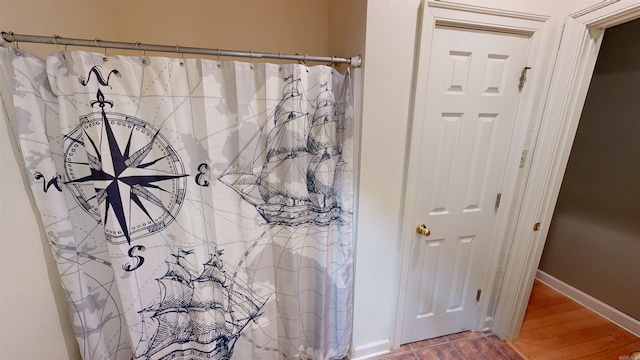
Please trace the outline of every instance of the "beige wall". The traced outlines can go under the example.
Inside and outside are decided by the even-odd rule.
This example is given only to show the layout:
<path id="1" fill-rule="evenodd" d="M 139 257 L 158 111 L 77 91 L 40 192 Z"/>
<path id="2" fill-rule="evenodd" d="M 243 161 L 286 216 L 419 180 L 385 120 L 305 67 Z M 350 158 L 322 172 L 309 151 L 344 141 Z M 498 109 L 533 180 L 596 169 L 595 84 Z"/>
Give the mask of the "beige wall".
<path id="1" fill-rule="evenodd" d="M 328 33 L 329 37 L 329 56 L 337 56 L 341 54 L 348 56 L 360 55 L 364 54 L 365 48 L 366 20 L 367 0 L 329 0 L 329 29 Z"/>
<path id="2" fill-rule="evenodd" d="M 539 268 L 560 280 L 639 320 L 640 316 L 640 160 L 639 154 L 640 142 L 640 103 L 637 98 L 640 93 L 640 49 L 637 45 L 637 35 L 640 31 L 640 19 L 606 30 L 605 35 L 578 128 Z"/>
<path id="3" fill-rule="evenodd" d="M 166 0 L 112 0 L 107 2 L 76 0 L 0 0 L 0 23 L 3 31 L 43 35 L 58 34 L 65 37 L 72 37 L 121 41 L 204 47 L 275 52 L 326 55 L 329 49 L 329 8 L 326 0 L 192 0 L 185 2 Z M 52 45 L 21 44 L 20 47 L 39 56 L 43 56 L 57 49 Z"/>

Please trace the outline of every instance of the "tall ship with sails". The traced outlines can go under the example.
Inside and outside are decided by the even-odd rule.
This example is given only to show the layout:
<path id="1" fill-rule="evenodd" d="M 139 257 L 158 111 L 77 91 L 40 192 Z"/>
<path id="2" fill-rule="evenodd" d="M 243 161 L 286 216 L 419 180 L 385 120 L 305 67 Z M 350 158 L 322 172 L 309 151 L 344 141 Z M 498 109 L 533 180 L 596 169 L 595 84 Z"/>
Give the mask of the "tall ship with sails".
<path id="1" fill-rule="evenodd" d="M 343 161 L 340 136 L 344 130 L 343 124 L 344 110 L 343 105 L 335 103 L 333 94 L 326 83 L 319 85 L 321 90 L 315 99 L 307 99 L 299 89 L 301 80 L 289 75 L 285 80 L 282 92 L 282 97 L 272 113 L 251 139 L 243 151 L 232 161 L 218 179 L 233 189 L 246 201 L 256 207 L 257 211 L 268 223 L 291 226 L 309 223 L 320 225 L 328 225 L 331 221 L 340 219 L 341 209 L 338 191 L 345 162 Z M 265 141 L 260 140 L 267 128 L 269 129 Z"/>
<path id="2" fill-rule="evenodd" d="M 228 275 L 220 258 L 222 251 L 216 251 L 204 265 L 203 269 L 196 277 L 181 259 L 193 252 L 180 249 L 178 254 L 172 254 L 176 261 L 167 261 L 167 271 L 164 276 L 156 280 L 160 288 L 160 298 L 158 302 L 142 310 L 143 337 L 138 347 L 144 353 L 135 355 L 139 359 L 205 359 L 226 360 L 231 358 L 235 344 L 244 329 L 261 315 L 267 299 L 261 299 L 249 289 Z"/>

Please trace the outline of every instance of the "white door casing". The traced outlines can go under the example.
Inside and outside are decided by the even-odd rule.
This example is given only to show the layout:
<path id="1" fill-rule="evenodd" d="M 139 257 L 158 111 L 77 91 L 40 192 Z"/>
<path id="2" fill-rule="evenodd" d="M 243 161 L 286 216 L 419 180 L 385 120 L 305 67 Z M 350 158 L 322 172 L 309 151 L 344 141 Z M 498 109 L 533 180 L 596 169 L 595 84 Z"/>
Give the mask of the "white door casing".
<path id="1" fill-rule="evenodd" d="M 509 299 L 509 301 L 500 301 L 496 309 L 492 331 L 504 340 L 513 340 L 518 336 L 526 310 L 536 272 L 542 253 L 571 149 L 605 29 L 640 17 L 640 3 L 636 0 L 606 0 L 571 15 L 566 20 L 555 67 L 543 115 L 532 161 L 530 172 L 522 202 L 521 211 L 516 220 L 515 238 L 506 268 L 505 277 L 499 295 L 501 299 Z M 539 231 L 533 231 L 534 223 L 540 223 Z"/>
<path id="2" fill-rule="evenodd" d="M 484 327 L 488 303 L 486 294 L 476 305 L 476 290 L 482 289 L 489 293 L 493 286 L 499 254 L 506 228 L 507 212 L 512 198 L 528 117 L 523 115 L 531 110 L 531 97 L 541 76 L 532 76 L 539 61 L 537 48 L 546 17 L 467 6 L 427 2 L 424 6 L 420 52 L 416 85 L 405 203 L 400 287 L 393 345 L 471 328 L 476 330 Z M 527 76 L 529 80 L 522 91 L 518 92 L 518 79 L 525 63 L 533 68 Z M 415 226 L 422 222 L 430 228 L 433 234 L 427 237 L 416 234 Z M 498 211 L 494 211 L 495 195 L 503 192 L 502 205 Z M 456 43 L 455 36 L 469 39 L 467 49 Z M 453 44 L 460 47 L 449 47 L 442 56 L 438 56 L 437 48 Z M 441 83 L 439 93 L 425 84 L 437 83 Z M 487 45 L 505 43 L 504 47 L 493 50 Z M 466 93 L 476 96 L 474 101 L 464 98 Z M 468 75 L 480 80 L 466 82 Z M 512 92 L 505 91 L 506 86 L 512 86 Z M 421 295 L 412 285 L 423 290 Z M 512 170 L 503 175 L 504 168 Z M 506 98 L 504 105 L 496 105 Z"/>

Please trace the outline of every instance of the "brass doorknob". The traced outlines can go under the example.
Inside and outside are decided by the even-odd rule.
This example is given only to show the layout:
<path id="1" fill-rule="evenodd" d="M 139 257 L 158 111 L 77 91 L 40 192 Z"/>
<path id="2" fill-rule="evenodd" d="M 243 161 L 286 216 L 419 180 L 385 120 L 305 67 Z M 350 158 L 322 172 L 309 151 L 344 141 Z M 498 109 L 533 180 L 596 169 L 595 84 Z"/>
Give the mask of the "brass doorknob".
<path id="1" fill-rule="evenodd" d="M 427 228 L 425 224 L 419 224 L 416 229 L 416 231 L 417 233 L 425 236 L 429 236 L 431 233 L 431 231 Z"/>

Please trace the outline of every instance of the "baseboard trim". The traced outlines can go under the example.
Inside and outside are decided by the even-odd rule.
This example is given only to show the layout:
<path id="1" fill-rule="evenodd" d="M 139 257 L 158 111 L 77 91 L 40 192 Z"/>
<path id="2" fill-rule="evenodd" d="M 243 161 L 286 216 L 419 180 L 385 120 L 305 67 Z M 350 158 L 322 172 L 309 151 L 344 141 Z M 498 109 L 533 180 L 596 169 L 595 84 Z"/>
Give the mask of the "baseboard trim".
<path id="1" fill-rule="evenodd" d="M 360 346 L 352 348 L 351 353 L 351 360 L 361 360 L 383 355 L 387 354 L 391 352 L 391 343 L 390 339 L 381 340 L 373 342 Z"/>
<path id="2" fill-rule="evenodd" d="M 581 291 L 538 269 L 536 275 L 536 279 L 580 304 L 606 319 L 628 331 L 636 336 L 640 337 L 640 321 L 624 313 Z"/>

